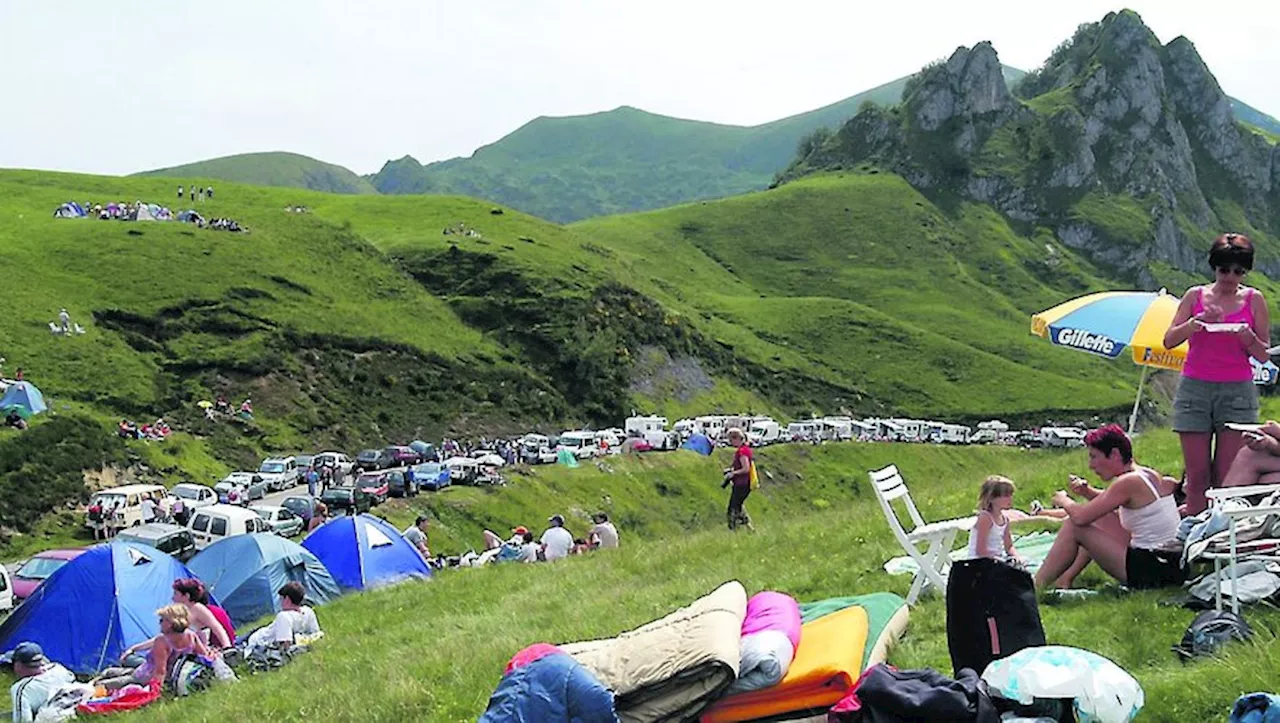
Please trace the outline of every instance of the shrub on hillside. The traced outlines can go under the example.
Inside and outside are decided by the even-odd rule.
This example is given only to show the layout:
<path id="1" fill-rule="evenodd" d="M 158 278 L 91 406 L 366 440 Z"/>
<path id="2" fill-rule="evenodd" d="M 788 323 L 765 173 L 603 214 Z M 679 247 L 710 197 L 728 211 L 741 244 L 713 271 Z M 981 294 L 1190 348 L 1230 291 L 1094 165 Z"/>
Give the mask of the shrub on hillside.
<path id="1" fill-rule="evenodd" d="M 125 444 L 97 421 L 78 416 L 57 416 L 20 433 L 14 433 L 0 439 L 0 529 L 28 532 L 42 515 L 65 504 L 82 501 L 88 497 L 83 471 L 125 461 Z"/>

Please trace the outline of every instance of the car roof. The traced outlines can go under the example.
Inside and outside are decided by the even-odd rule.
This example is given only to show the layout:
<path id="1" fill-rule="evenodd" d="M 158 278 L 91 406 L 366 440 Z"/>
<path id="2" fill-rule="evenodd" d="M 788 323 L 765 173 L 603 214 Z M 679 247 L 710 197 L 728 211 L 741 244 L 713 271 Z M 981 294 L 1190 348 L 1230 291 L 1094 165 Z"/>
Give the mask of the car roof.
<path id="1" fill-rule="evenodd" d="M 146 524 L 120 531 L 118 534 L 140 539 L 149 540 L 158 540 L 180 531 L 185 531 L 187 528 L 181 526 L 165 523 L 148 523 Z"/>
<path id="2" fill-rule="evenodd" d="M 281 457 L 270 457 L 263 460 L 263 464 L 270 462 L 285 462 L 296 459 L 292 456 L 283 456 Z"/>
<path id="3" fill-rule="evenodd" d="M 175 489 L 179 487 L 186 488 L 190 488 L 211 489 L 208 485 L 200 483 L 179 483 L 171 489 Z"/>
<path id="4" fill-rule="evenodd" d="M 71 560 L 86 552 L 88 548 L 62 548 L 42 551 L 33 555 L 32 558 L 52 559 L 61 560 Z"/>
<path id="5" fill-rule="evenodd" d="M 247 519 L 252 517 L 256 517 L 256 514 L 244 508 L 238 506 L 223 504 L 215 504 L 207 507 L 200 508 L 196 510 L 196 514 L 219 514 L 231 518 Z"/>
<path id="6" fill-rule="evenodd" d="M 253 510 L 259 510 L 271 512 L 274 511 L 278 511 L 284 509 L 283 507 L 275 505 L 253 505 L 248 509 Z"/>

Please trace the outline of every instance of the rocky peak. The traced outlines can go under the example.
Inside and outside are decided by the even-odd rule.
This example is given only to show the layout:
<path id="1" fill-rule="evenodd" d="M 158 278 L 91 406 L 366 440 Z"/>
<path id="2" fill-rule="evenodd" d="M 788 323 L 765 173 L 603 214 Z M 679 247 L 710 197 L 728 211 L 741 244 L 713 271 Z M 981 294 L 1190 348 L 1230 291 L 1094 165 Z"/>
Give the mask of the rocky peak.
<path id="1" fill-rule="evenodd" d="M 982 42 L 972 48 L 960 47 L 944 62 L 926 69 L 920 75 L 905 101 L 920 129 L 933 132 L 954 117 L 981 115 L 1006 111 L 1012 107 L 1014 101 L 1007 87 L 997 53 L 989 42 Z"/>

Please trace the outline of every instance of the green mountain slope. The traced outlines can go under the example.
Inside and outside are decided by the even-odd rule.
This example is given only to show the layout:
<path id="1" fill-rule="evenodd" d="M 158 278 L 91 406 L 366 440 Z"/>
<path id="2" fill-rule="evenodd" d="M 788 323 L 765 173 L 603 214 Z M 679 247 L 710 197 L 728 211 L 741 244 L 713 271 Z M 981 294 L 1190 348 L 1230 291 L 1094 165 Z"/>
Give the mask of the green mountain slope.
<path id="1" fill-rule="evenodd" d="M 371 194 L 377 192 L 368 181 L 342 166 L 327 163 L 302 155 L 284 152 L 245 153 L 172 167 L 142 172 L 134 175 L 171 177 L 178 180 L 193 179 L 198 182 L 211 179 L 258 185 L 300 188 L 343 194 Z"/>

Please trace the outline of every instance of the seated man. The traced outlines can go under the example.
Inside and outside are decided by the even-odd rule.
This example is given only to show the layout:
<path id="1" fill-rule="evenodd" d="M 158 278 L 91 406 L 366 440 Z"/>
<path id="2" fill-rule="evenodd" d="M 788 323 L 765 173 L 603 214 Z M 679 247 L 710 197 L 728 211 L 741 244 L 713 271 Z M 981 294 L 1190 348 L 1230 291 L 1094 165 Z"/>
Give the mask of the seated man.
<path id="1" fill-rule="evenodd" d="M 248 638 L 247 645 L 248 651 L 261 650 L 272 648 L 287 649 L 296 644 L 308 644 L 323 635 L 312 607 L 303 604 L 305 599 L 305 591 L 301 584 L 294 580 L 282 586 L 277 593 L 280 597 L 282 609 L 271 624 L 255 631 Z"/>
<path id="2" fill-rule="evenodd" d="M 1244 434 L 1245 444 L 1236 455 L 1222 483 L 1222 487 L 1227 487 L 1276 484 L 1280 483 L 1280 424 L 1273 420 L 1268 422 L 1257 432 L 1248 432 Z"/>
<path id="3" fill-rule="evenodd" d="M 11 662 L 17 681 L 10 687 L 12 712 L 12 722 L 17 723 L 32 723 L 55 689 L 76 682 L 73 674 L 64 667 L 47 659 L 39 645 L 33 642 L 23 642 L 0 658 L 0 662 Z"/>

